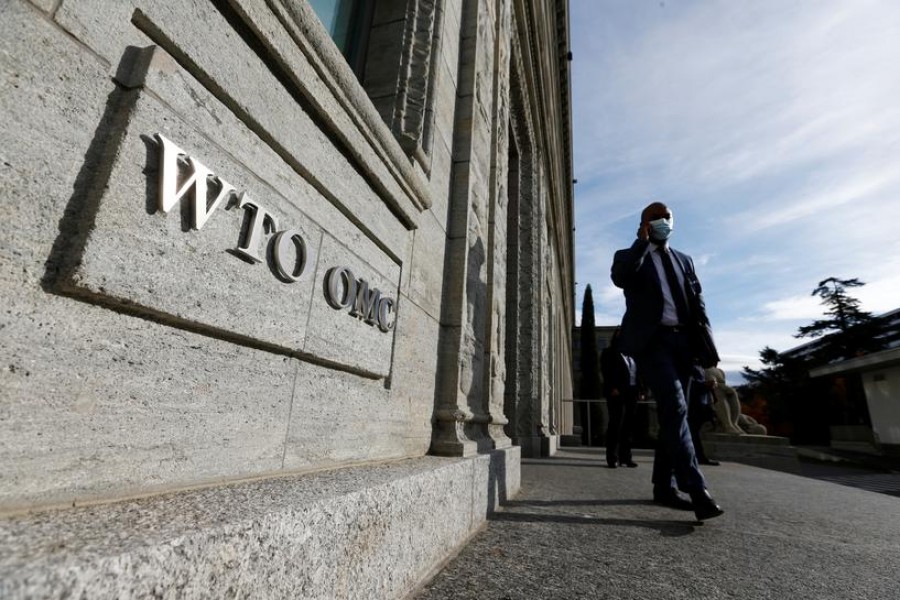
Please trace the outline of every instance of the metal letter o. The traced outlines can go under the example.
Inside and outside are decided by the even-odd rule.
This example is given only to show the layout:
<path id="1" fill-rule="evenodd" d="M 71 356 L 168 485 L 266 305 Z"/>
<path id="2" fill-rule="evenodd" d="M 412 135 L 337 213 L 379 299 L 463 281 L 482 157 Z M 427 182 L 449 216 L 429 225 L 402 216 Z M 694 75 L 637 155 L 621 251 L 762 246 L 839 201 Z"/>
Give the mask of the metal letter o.
<path id="1" fill-rule="evenodd" d="M 328 271 L 325 281 L 325 292 L 326 300 L 334 309 L 340 309 L 348 307 L 355 301 L 356 295 L 356 281 L 355 277 L 350 269 L 345 267 L 333 267 Z"/>
<path id="2" fill-rule="evenodd" d="M 278 275 L 288 282 L 294 282 L 298 281 L 305 267 L 307 253 L 305 243 L 299 232 L 293 229 L 289 229 L 277 233 L 273 240 L 274 248 L 273 256 Z M 295 245 L 297 256 L 293 269 L 289 269 L 285 267 L 285 262 L 291 245 Z"/>

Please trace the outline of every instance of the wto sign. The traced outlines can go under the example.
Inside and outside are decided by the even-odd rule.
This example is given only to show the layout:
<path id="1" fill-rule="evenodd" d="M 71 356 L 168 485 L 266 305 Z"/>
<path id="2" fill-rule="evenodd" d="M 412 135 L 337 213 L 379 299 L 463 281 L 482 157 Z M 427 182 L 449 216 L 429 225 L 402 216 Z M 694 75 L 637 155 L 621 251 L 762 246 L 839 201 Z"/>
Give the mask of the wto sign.
<path id="1" fill-rule="evenodd" d="M 158 210 L 167 214 L 186 197 L 190 200 L 190 227 L 199 231 L 227 198 L 237 195 L 237 207 L 249 212 L 249 226 L 238 237 L 234 252 L 252 263 L 266 262 L 260 252 L 270 257 L 269 266 L 280 280 L 288 284 L 300 281 L 307 265 L 307 244 L 298 230 L 291 228 L 281 228 L 276 217 L 244 191 L 238 194 L 235 188 L 161 134 L 156 134 L 160 149 Z M 348 267 L 333 267 L 326 274 L 324 294 L 326 301 L 334 309 L 349 309 L 349 314 L 386 333 L 395 326 L 395 301 L 369 285 L 365 280 L 356 278 Z M 218 195 L 209 203 L 210 183 L 218 187 Z M 273 251 L 264 252 L 270 244 Z"/>

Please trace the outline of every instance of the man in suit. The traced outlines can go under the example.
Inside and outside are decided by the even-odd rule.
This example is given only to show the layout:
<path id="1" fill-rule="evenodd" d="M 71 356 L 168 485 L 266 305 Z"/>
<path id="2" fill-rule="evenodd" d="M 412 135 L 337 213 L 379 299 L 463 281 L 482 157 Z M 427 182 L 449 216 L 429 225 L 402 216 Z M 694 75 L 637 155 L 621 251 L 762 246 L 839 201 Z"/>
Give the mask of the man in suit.
<path id="1" fill-rule="evenodd" d="M 712 337 L 699 282 L 691 257 L 669 247 L 668 241 L 673 229 L 673 214 L 665 204 L 655 201 L 643 210 L 636 240 L 630 247 L 616 252 L 611 271 L 612 283 L 623 289 L 626 301 L 626 311 L 621 325 L 622 351 L 635 358 L 642 379 L 652 392 L 656 401 L 660 430 L 660 445 L 656 452 L 653 471 L 654 501 L 670 507 L 694 511 L 699 521 L 724 514 L 710 495 L 696 458 L 687 420 L 687 405 L 684 391 L 696 362 L 705 368 L 717 365 L 719 359 Z M 689 494 L 690 502 L 680 496 L 678 490 Z"/>
<path id="2" fill-rule="evenodd" d="M 638 466 L 633 460 L 631 446 L 638 392 L 636 365 L 634 359 L 621 353 L 620 329 L 615 329 L 609 346 L 602 351 L 600 361 L 601 371 L 603 378 L 603 391 L 607 404 L 609 417 L 606 438 L 606 458 L 609 468 L 624 466 L 634 468 Z"/>

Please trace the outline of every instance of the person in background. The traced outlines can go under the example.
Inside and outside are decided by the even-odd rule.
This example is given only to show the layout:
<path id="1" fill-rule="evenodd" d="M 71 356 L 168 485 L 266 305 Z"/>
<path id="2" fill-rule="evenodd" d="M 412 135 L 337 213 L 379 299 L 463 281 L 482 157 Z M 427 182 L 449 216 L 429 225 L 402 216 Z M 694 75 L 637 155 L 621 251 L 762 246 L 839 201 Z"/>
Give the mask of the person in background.
<path id="1" fill-rule="evenodd" d="M 606 458 L 609 468 L 620 466 L 634 468 L 638 466 L 632 459 L 632 441 L 636 408 L 639 392 L 635 360 L 621 352 L 620 329 L 615 329 L 609 346 L 602 351 L 600 363 L 603 380 L 603 392 L 606 399 L 609 417 L 606 435 Z"/>
<path id="2" fill-rule="evenodd" d="M 610 278 L 624 293 L 627 308 L 621 325 L 622 351 L 636 360 L 640 376 L 655 398 L 660 428 L 660 448 L 655 455 L 652 481 L 654 501 L 669 507 L 693 511 L 698 520 L 713 518 L 725 513 L 708 492 L 705 479 L 698 465 L 687 420 L 687 404 L 684 391 L 696 362 L 705 368 L 717 365 L 719 361 L 693 261 L 689 256 L 670 247 L 668 242 L 673 230 L 674 215 L 664 203 L 654 202 L 643 209 L 636 239 L 630 247 L 615 252 Z M 690 502 L 678 494 L 679 490 L 690 495 Z"/>

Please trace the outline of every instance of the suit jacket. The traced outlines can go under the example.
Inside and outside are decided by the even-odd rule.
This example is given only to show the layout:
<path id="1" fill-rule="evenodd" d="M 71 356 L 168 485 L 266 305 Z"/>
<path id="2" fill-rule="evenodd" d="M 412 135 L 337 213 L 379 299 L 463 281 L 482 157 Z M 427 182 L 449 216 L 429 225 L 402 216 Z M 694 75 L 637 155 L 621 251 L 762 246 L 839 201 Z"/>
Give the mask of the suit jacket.
<path id="1" fill-rule="evenodd" d="M 633 356 L 638 355 L 645 347 L 655 333 L 661 321 L 664 301 L 658 273 L 647 251 L 650 242 L 637 239 L 630 248 L 619 250 L 615 253 L 611 273 L 613 283 L 624 290 L 626 310 L 621 327 L 622 352 Z M 702 289 L 691 257 L 670 247 L 674 261 L 680 266 L 684 277 L 685 293 L 694 322 L 688 325 L 696 360 L 704 367 L 715 365 L 719 360 L 702 296 Z"/>
<path id="2" fill-rule="evenodd" d="M 620 351 L 620 348 L 615 345 L 604 349 L 601 354 L 600 361 L 601 371 L 603 378 L 603 393 L 605 398 L 610 399 L 612 389 L 617 389 L 623 395 L 631 388 L 630 379 L 630 374 L 626 363 Z"/>

